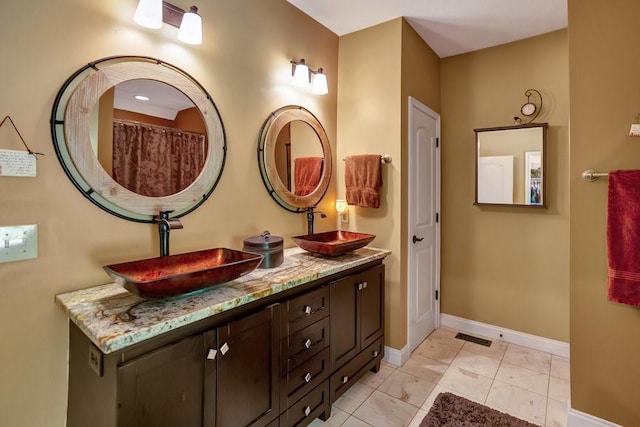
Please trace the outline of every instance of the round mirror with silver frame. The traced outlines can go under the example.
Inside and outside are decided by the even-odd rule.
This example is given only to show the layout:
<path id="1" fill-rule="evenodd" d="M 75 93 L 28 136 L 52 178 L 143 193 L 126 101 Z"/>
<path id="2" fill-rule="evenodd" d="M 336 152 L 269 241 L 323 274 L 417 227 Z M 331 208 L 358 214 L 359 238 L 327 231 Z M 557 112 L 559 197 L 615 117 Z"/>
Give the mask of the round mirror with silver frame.
<path id="1" fill-rule="evenodd" d="M 51 128 L 54 146 L 59 160 L 69 178 L 85 197 L 104 210 L 119 217 L 138 222 L 152 222 L 160 212 L 172 211 L 171 217 L 183 216 L 200 206 L 212 193 L 220 179 L 226 159 L 226 137 L 220 114 L 210 95 L 199 83 L 181 69 L 155 58 L 136 56 L 114 56 L 91 62 L 77 71 L 64 83 L 54 102 L 51 119 Z M 152 197 L 138 194 L 119 184 L 100 164 L 97 154 L 97 128 L 95 107 L 105 93 L 118 85 L 133 80 L 146 80 L 164 83 L 174 88 L 190 99 L 199 112 L 204 125 L 207 142 L 205 148 L 204 165 L 193 182 L 177 193 L 158 197 Z"/>
<path id="2" fill-rule="evenodd" d="M 332 171 L 332 154 L 327 134 L 320 122 L 309 110 L 297 105 L 289 105 L 272 112 L 265 121 L 260 132 L 257 154 L 260 171 L 264 184 L 272 198 L 285 209 L 292 212 L 302 212 L 314 207 L 321 201 L 328 188 Z M 312 172 L 305 174 L 306 184 L 313 183 L 306 191 L 302 191 L 295 170 L 302 170 L 298 161 L 313 161 Z"/>

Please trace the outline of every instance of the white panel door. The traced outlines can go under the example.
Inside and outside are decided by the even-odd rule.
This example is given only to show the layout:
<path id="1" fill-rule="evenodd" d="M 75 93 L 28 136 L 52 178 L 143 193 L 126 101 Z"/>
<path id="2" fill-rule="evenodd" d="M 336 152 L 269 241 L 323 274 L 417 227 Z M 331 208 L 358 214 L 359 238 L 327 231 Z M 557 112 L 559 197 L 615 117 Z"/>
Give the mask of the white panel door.
<path id="1" fill-rule="evenodd" d="M 478 158 L 478 199 L 478 203 L 513 204 L 513 186 L 514 160 L 513 156 L 483 156 Z"/>
<path id="2" fill-rule="evenodd" d="M 409 181 L 408 264 L 408 338 L 409 350 L 413 351 L 439 324 L 439 303 L 435 296 L 439 288 L 439 223 L 438 219 L 440 188 L 440 165 L 439 148 L 440 118 L 438 114 L 416 100 L 409 97 L 409 146 L 408 167 Z"/>

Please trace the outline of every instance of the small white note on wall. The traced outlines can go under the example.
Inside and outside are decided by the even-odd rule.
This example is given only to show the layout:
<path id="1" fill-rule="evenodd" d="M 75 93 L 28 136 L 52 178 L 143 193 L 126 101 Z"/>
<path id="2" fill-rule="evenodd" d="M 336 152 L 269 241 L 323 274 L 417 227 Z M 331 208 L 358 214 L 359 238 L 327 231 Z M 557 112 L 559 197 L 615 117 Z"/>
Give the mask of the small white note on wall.
<path id="1" fill-rule="evenodd" d="M 632 124 L 630 129 L 629 136 L 633 136 L 637 137 L 640 136 L 640 124 Z"/>
<path id="2" fill-rule="evenodd" d="M 19 150 L 12 150 L 0 149 L 0 176 L 32 177 L 36 177 L 36 157 L 27 151 Z"/>

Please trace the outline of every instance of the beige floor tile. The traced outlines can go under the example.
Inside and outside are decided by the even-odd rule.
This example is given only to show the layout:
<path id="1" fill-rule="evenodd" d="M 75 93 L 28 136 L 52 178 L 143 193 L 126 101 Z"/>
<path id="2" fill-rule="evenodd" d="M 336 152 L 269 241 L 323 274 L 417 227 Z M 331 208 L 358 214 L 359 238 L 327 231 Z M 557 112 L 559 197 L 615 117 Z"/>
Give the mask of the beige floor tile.
<path id="1" fill-rule="evenodd" d="M 421 406 L 434 388 L 435 383 L 433 383 L 400 370 L 397 370 L 389 376 L 385 382 L 377 389 L 404 402 L 409 403 L 417 407 Z"/>
<path id="2" fill-rule="evenodd" d="M 324 422 L 320 419 L 316 419 L 309 425 L 312 427 L 341 427 L 350 416 L 350 414 L 339 409 L 333 404 L 331 411 L 331 417 Z"/>
<path id="3" fill-rule="evenodd" d="M 568 423 L 568 407 L 567 403 L 554 400 L 555 399 L 548 399 L 547 403 L 546 422 L 545 427 L 567 427 Z"/>
<path id="4" fill-rule="evenodd" d="M 357 382 L 339 398 L 334 402 L 334 406 L 343 411 L 349 414 L 353 414 L 356 409 L 376 390 L 364 384 Z"/>
<path id="5" fill-rule="evenodd" d="M 495 376 L 500 364 L 499 360 L 491 358 L 462 349 L 457 355 L 451 363 L 451 365 L 470 371 L 483 376 L 492 378 Z"/>
<path id="6" fill-rule="evenodd" d="M 490 390 L 493 379 L 451 365 L 446 371 L 440 380 L 437 385 L 450 389 L 456 394 L 460 393 L 465 396 L 469 396 L 476 401 L 484 402 Z"/>
<path id="7" fill-rule="evenodd" d="M 549 375 L 529 369 L 509 364 L 503 361 L 496 375 L 495 379 L 514 386 L 546 396 L 548 394 L 549 380 Z"/>
<path id="8" fill-rule="evenodd" d="M 453 346 L 444 342 L 441 340 L 429 340 L 427 339 L 415 349 L 413 353 L 421 356 L 449 364 L 455 357 L 460 349 L 459 345 Z"/>
<path id="9" fill-rule="evenodd" d="M 359 381 L 359 382 L 369 386 L 375 389 L 379 387 L 398 367 L 383 361 L 378 372 L 374 373 L 370 371 L 365 374 Z"/>
<path id="10" fill-rule="evenodd" d="M 560 356 L 552 355 L 551 364 L 551 376 L 568 380 L 570 379 L 570 366 L 569 359 Z"/>
<path id="11" fill-rule="evenodd" d="M 462 349 L 468 351 L 498 360 L 502 359 L 509 344 L 503 341 L 498 341 L 491 339 L 492 343 L 489 347 L 471 342 L 465 342 Z"/>
<path id="12" fill-rule="evenodd" d="M 350 416 L 347 420 L 342 426 L 343 427 L 372 427 L 371 425 L 353 416 Z"/>
<path id="13" fill-rule="evenodd" d="M 486 401 L 486 405 L 498 410 L 542 426 L 545 422 L 547 398 L 543 396 L 497 380 L 494 381 Z"/>
<path id="14" fill-rule="evenodd" d="M 414 417 L 419 408 L 395 398 L 379 391 L 375 391 L 353 414 L 357 418 L 366 422 L 375 427 L 394 427 L 407 426 Z"/>
<path id="15" fill-rule="evenodd" d="M 425 341 L 447 345 L 454 348 L 460 349 L 464 345 L 465 341 L 455 338 L 458 331 L 448 328 L 444 328 L 442 327 L 435 330 L 427 337 Z"/>
<path id="16" fill-rule="evenodd" d="M 398 368 L 399 370 L 424 379 L 435 384 L 446 370 L 448 366 L 447 364 L 431 359 L 414 354 L 404 365 Z"/>
<path id="17" fill-rule="evenodd" d="M 502 361 L 514 365 L 538 371 L 546 374 L 550 374 L 551 358 L 551 354 L 544 352 L 512 344 L 509 344 Z"/>
<path id="18" fill-rule="evenodd" d="M 480 400 L 476 399 L 472 396 L 466 395 L 463 393 L 438 385 L 436 385 L 429 396 L 420 409 L 428 412 L 431 408 L 435 400 L 440 393 L 445 393 L 447 392 L 452 393 L 470 400 L 474 401 L 478 403 L 484 403 L 484 399 Z"/>
<path id="19" fill-rule="evenodd" d="M 570 381 L 559 378 L 554 377 L 550 377 L 549 386 L 549 390 L 548 397 L 555 400 L 563 402 L 568 402 L 570 395 Z"/>
<path id="20" fill-rule="evenodd" d="M 420 409 L 418 411 L 411 422 L 408 427 L 419 427 L 422 421 L 427 414 L 428 412 L 424 410 Z"/>

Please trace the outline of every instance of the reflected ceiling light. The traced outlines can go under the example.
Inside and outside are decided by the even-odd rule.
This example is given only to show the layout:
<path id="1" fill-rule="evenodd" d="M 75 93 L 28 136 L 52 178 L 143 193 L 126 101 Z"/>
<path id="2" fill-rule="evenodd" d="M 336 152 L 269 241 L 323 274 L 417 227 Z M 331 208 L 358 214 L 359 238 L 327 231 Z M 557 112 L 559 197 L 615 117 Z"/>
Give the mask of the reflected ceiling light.
<path id="1" fill-rule="evenodd" d="M 136 95 L 133 97 L 137 100 L 144 101 L 149 101 L 150 99 L 150 98 L 144 95 Z"/>
<path id="2" fill-rule="evenodd" d="M 162 0 L 140 0 L 134 16 L 134 21 L 140 25 L 149 28 L 157 29 L 162 27 L 163 22 L 175 27 L 179 29 L 177 37 L 180 41 L 187 43 L 196 45 L 202 43 L 202 21 L 196 6 L 191 6 L 188 12 L 174 5 Z"/>
<path id="3" fill-rule="evenodd" d="M 322 67 L 316 70 L 310 69 L 307 65 L 304 59 L 300 59 L 300 61 L 289 61 L 292 65 L 292 70 L 293 82 L 296 86 L 307 87 L 311 84 L 311 89 L 312 93 L 320 95 L 327 94 L 328 92 L 327 79 Z"/>

